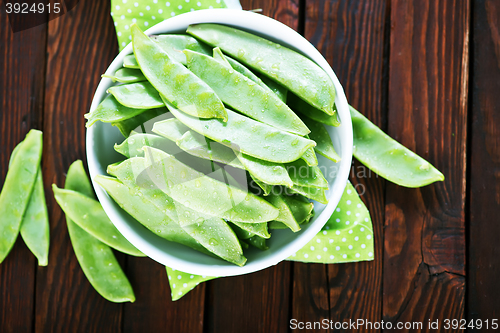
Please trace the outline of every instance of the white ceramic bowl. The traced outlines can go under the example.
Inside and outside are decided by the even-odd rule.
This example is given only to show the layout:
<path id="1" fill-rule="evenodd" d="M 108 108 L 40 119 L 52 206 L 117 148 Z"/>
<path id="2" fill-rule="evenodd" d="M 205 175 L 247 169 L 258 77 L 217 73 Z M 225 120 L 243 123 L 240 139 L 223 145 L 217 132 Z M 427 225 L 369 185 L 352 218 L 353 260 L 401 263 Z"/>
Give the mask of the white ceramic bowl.
<path id="1" fill-rule="evenodd" d="M 296 233 L 286 230 L 274 230 L 268 243 L 270 248 L 266 251 L 251 249 L 244 251 L 248 260 L 246 266 L 240 267 L 217 258 L 213 258 L 181 245 L 167 241 L 155 235 L 137 222 L 122 210 L 118 206 L 99 185 L 93 182 L 97 196 L 106 213 L 117 228 L 131 243 L 148 256 L 162 264 L 187 273 L 211 276 L 233 276 L 254 272 L 276 264 L 292 255 L 313 238 L 325 224 L 338 204 L 347 182 L 352 156 L 352 125 L 347 102 L 342 86 L 327 62 L 314 46 L 291 28 L 271 18 L 247 11 L 227 9 L 212 9 L 192 12 L 173 17 L 154 26 L 147 30 L 146 34 L 183 33 L 190 24 L 201 23 L 216 23 L 228 25 L 248 31 L 282 44 L 298 51 L 307 56 L 323 68 L 333 81 L 336 89 L 336 105 L 342 125 L 338 128 L 328 127 L 336 150 L 343 160 L 336 164 L 318 155 L 319 166 L 327 171 L 325 175 L 330 186 L 327 196 L 330 202 L 326 205 L 315 203 L 315 216 L 311 222 L 302 226 L 302 230 Z M 113 144 L 123 142 L 123 137 L 116 128 L 104 123 L 98 123 L 87 130 L 87 158 L 91 178 L 101 174 L 106 175 L 106 166 L 123 158 L 113 150 Z M 106 96 L 106 90 L 114 84 L 109 78 L 103 78 L 98 86 L 89 111 L 93 111 Z M 133 52 L 130 43 L 113 61 L 105 73 L 112 74 L 122 66 L 124 56 Z"/>

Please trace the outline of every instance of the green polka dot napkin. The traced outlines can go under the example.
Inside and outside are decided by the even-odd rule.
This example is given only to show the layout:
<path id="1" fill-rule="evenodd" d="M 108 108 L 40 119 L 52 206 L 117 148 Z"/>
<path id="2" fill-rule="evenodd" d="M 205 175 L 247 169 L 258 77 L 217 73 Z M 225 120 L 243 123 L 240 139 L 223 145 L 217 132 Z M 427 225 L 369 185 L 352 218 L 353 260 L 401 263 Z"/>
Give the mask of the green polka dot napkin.
<path id="1" fill-rule="evenodd" d="M 319 233 L 305 246 L 296 253 L 291 256 L 287 260 L 304 262 L 309 263 L 340 263 L 373 260 L 374 256 L 373 229 L 369 212 L 352 185 L 348 183 L 336 209 L 328 221 Z M 217 277 L 194 275 L 177 271 L 174 269 L 166 267 L 172 294 L 172 300 L 177 300 L 194 288 L 200 283 L 206 281 L 216 278 Z"/>
<path id="2" fill-rule="evenodd" d="M 111 0 L 111 15 L 114 21 L 120 52 L 131 40 L 130 25 L 136 22 L 143 31 L 154 25 L 164 20 L 179 14 L 201 9 L 220 8 L 229 8 L 242 9 L 238 0 L 172 0 L 168 1 L 164 0 Z"/>
<path id="3" fill-rule="evenodd" d="M 323 228 L 310 242 L 286 260 L 315 263 L 340 263 L 373 260 L 374 253 L 373 236 L 373 230 L 369 212 L 352 185 L 348 183 L 341 199 L 335 211 Z M 179 14 L 200 9 L 215 8 L 231 8 L 242 9 L 238 0 L 172 0 L 168 1 L 152 0 L 111 0 L 111 15 L 114 20 L 120 51 L 131 41 L 130 25 L 135 22 L 144 30 L 164 20 Z M 218 277 L 195 275 L 181 272 L 172 268 L 166 267 L 169 282 L 172 294 L 172 300 L 177 300 L 201 283 Z"/>

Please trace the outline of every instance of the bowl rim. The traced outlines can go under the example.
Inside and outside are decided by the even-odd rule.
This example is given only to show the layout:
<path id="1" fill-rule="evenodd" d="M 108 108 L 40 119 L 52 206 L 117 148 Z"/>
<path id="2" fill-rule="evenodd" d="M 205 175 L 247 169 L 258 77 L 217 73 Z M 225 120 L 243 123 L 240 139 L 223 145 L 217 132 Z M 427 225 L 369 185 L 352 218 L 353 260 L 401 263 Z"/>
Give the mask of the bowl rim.
<path id="1" fill-rule="evenodd" d="M 115 226 L 125 238 L 147 256 L 164 265 L 186 273 L 216 277 L 242 275 L 258 271 L 277 264 L 291 256 L 308 243 L 321 229 L 328 220 L 338 204 L 346 186 L 352 161 L 353 138 L 352 133 L 352 124 L 347 101 L 343 88 L 335 74 L 321 53 L 308 41 L 294 30 L 282 23 L 272 18 L 252 12 L 235 9 L 205 9 L 178 15 L 157 24 L 145 31 L 146 34 L 168 33 L 175 31 L 176 27 L 199 23 L 217 23 L 236 27 L 274 40 L 300 52 L 318 64 L 328 75 L 333 81 L 336 91 L 336 107 L 343 127 L 347 131 L 347 135 L 340 140 L 341 152 L 341 160 L 336 177 L 331 185 L 328 203 L 320 214 L 311 222 L 307 229 L 301 231 L 294 240 L 268 256 L 252 262 L 248 262 L 244 267 L 211 265 L 191 262 L 172 256 L 147 242 L 126 224 L 118 215 L 116 211 L 117 207 L 109 196 L 94 180 L 95 176 L 100 174 L 96 154 L 93 149 L 95 126 L 88 128 L 86 134 L 86 144 L 87 162 L 92 183 L 98 199 L 107 215 Z M 106 95 L 106 90 L 114 83 L 108 78 L 102 78 L 95 91 L 89 112 L 94 110 Z M 132 46 L 130 42 L 115 58 L 107 69 L 105 74 L 112 74 L 122 66 L 124 56 L 132 53 Z"/>

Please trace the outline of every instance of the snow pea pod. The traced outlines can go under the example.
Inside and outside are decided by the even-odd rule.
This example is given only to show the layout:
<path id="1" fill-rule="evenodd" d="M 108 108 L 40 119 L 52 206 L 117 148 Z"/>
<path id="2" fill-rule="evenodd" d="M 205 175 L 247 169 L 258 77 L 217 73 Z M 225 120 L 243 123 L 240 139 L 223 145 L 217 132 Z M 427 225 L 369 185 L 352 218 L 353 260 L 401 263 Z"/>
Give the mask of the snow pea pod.
<path id="1" fill-rule="evenodd" d="M 200 213 L 223 218 L 231 221 L 253 223 L 264 222 L 272 220 L 279 214 L 278 210 L 261 198 L 238 188 L 231 186 L 207 176 L 179 162 L 172 156 L 162 151 L 146 146 L 146 165 L 149 169 L 152 180 L 160 176 L 161 188 L 166 194 L 187 207 Z"/>
<path id="2" fill-rule="evenodd" d="M 1 264 L 10 251 L 14 244 L 18 235 L 24 215 L 27 209 L 33 189 L 35 185 L 42 153 L 43 137 L 42 132 L 37 130 L 30 130 L 17 152 L 7 173 L 3 187 L 0 193 L 0 214 L 1 218 L 0 225 L 0 262 Z"/>
<path id="3" fill-rule="evenodd" d="M 336 127 L 341 126 L 339 121 L 335 104 L 333 107 L 332 114 L 326 114 L 320 110 L 307 103 L 301 99 L 297 96 L 290 92 L 287 96 L 287 103 L 291 109 L 302 114 L 303 115 L 318 122 L 328 125 Z"/>
<path id="4" fill-rule="evenodd" d="M 300 231 L 300 227 L 287 203 L 284 198 L 284 195 L 279 195 L 272 193 L 265 198 L 269 203 L 278 208 L 280 212 L 278 216 L 274 220 L 281 222 L 290 228 L 294 232 Z"/>
<path id="5" fill-rule="evenodd" d="M 182 136 L 190 129 L 176 118 L 170 118 L 154 124 L 152 131 L 157 134 L 162 136 L 174 142 L 182 138 Z"/>
<path id="6" fill-rule="evenodd" d="M 185 231 L 176 223 L 151 202 L 142 196 L 136 193 L 132 194 L 129 188 L 121 182 L 115 178 L 98 175 L 95 180 L 113 199 L 118 205 L 140 223 L 155 234 L 167 240 L 185 245 L 203 253 L 209 253 L 203 246 Z"/>
<path id="7" fill-rule="evenodd" d="M 238 159 L 248 172 L 261 182 L 271 185 L 277 185 L 292 186 L 293 183 L 288 174 L 287 170 L 283 164 L 270 162 L 262 160 L 240 153 L 236 155 Z"/>
<path id="8" fill-rule="evenodd" d="M 428 162 L 390 137 L 355 109 L 350 106 L 350 110 L 353 127 L 353 154 L 358 160 L 380 176 L 398 185 L 412 188 L 425 186 L 434 182 L 444 180 L 444 175 Z"/>
<path id="9" fill-rule="evenodd" d="M 61 208 L 69 218 L 77 224 L 88 233 L 107 245 L 127 254 L 135 256 L 144 256 L 144 254 L 138 250 L 124 238 L 112 223 L 107 216 L 99 202 L 75 191 L 67 190 L 59 188 L 53 183 L 53 189 L 56 200 Z"/>
<path id="10" fill-rule="evenodd" d="M 140 68 L 135 58 L 134 54 L 129 54 L 124 57 L 123 66 L 123 67 L 127 68 L 136 69 L 140 69 Z"/>
<path id="11" fill-rule="evenodd" d="M 183 50 L 186 55 L 188 68 L 196 75 L 210 86 L 214 90 L 224 103 L 246 115 L 251 118 L 285 131 L 300 135 L 307 135 L 310 131 L 302 121 L 277 95 L 270 91 L 263 88 L 231 67 L 209 56 L 187 50 Z"/>
<path id="12" fill-rule="evenodd" d="M 78 261 L 85 275 L 93 287 L 101 296 L 110 301 L 117 302 L 135 301 L 135 296 L 132 287 L 116 259 L 111 249 L 106 245 L 86 232 L 67 217 L 67 221 L 68 231 L 73 248 Z M 93 191 L 84 169 L 81 161 L 75 161 L 70 167 L 68 171 L 65 185 L 65 189 L 79 192 L 83 195 L 93 199 L 94 196 Z"/>
<path id="13" fill-rule="evenodd" d="M 236 264 L 240 266 L 244 265 L 246 259 L 243 255 L 241 246 L 232 230 L 225 221 L 219 218 L 208 217 L 190 209 L 175 201 L 170 197 L 164 193 L 150 177 L 147 171 L 144 158 L 131 158 L 117 165 L 108 166 L 108 173 L 116 177 L 132 191 L 142 194 L 144 198 L 152 203 L 175 222 L 210 252 L 225 260 Z"/>
<path id="14" fill-rule="evenodd" d="M 263 182 L 254 177 L 252 174 L 249 174 L 252 180 L 249 185 L 252 189 L 253 188 L 258 191 L 259 196 L 262 189 L 262 193 L 264 196 L 268 196 L 271 192 L 273 188 L 273 185 L 270 185 Z M 258 186 L 254 188 L 254 184 Z"/>
<path id="15" fill-rule="evenodd" d="M 214 91 L 205 83 L 180 63 L 174 60 L 160 47 L 142 32 L 135 23 L 131 27 L 133 49 L 137 61 L 143 73 L 156 90 L 174 105 L 183 111 L 193 116 L 205 118 L 221 118 L 225 121 L 227 117 L 226 111 L 221 101 Z"/>
<path id="16" fill-rule="evenodd" d="M 40 166 L 39 165 L 34 186 L 31 194 L 30 199 L 22 220 L 20 228 L 20 233 L 27 246 L 37 259 L 40 266 L 48 266 L 48 256 L 50 241 L 50 232 L 47 208 L 45 198 L 43 180 Z M 13 159 L 14 159 L 21 146 L 21 143 L 16 146 L 11 155 L 11 159 L 9 165 L 9 169 Z"/>
<path id="17" fill-rule="evenodd" d="M 310 199 L 317 201 L 321 203 L 326 204 L 328 203 L 328 199 L 326 197 L 325 193 L 326 189 L 324 188 L 307 187 L 295 185 L 288 189 L 290 192 L 300 194 Z"/>
<path id="18" fill-rule="evenodd" d="M 317 153 L 329 159 L 334 162 L 340 162 L 340 156 L 336 152 L 333 145 L 332 140 L 328 132 L 322 123 L 317 122 L 311 119 L 304 119 L 304 121 L 311 130 L 309 137 L 317 143 L 317 145 L 314 149 Z"/>
<path id="19" fill-rule="evenodd" d="M 315 153 L 314 148 L 310 147 L 312 148 L 308 148 L 301 157 L 309 166 L 316 166 L 318 165 L 318 161 Z M 307 139 L 309 139 L 309 136 L 306 136 Z"/>
<path id="20" fill-rule="evenodd" d="M 103 73 L 102 77 L 107 78 L 109 78 L 113 80 L 113 82 L 130 83 L 145 81 L 146 81 L 146 78 L 141 71 L 142 70 L 137 69 L 125 68 L 121 68 L 116 71 L 114 75 L 104 74 Z"/>
<path id="21" fill-rule="evenodd" d="M 327 114 L 331 114 L 335 97 L 335 89 L 332 81 L 323 69 L 308 58 L 299 53 L 288 48 L 247 32 L 226 26 L 214 24 L 198 24 L 188 26 L 187 33 L 213 46 L 219 46 L 223 51 L 261 73 L 275 80 L 299 96 L 310 104 L 320 109 Z"/>
<path id="22" fill-rule="evenodd" d="M 259 249 L 264 251 L 269 249 L 269 248 L 265 239 L 257 235 L 255 235 L 245 240 L 245 241 L 249 243 L 251 245 Z"/>
<path id="23" fill-rule="evenodd" d="M 199 119 L 183 113 L 167 102 L 167 106 L 174 116 L 191 129 L 215 141 L 228 145 L 237 146 L 240 151 L 248 155 L 271 162 L 284 163 L 293 161 L 301 157 L 307 149 L 315 146 L 315 142 L 293 134 L 279 130 L 267 125 L 238 114 L 230 110 L 227 110 L 228 120 L 224 123 L 216 119 Z M 161 127 L 162 122 L 157 122 L 154 127 Z"/>
<path id="24" fill-rule="evenodd" d="M 319 188 L 324 188 L 328 189 L 328 183 L 325 178 L 319 167 L 315 166 L 312 167 L 307 165 L 303 160 L 299 160 L 286 164 L 287 171 L 294 185 Z"/>
<path id="25" fill-rule="evenodd" d="M 120 144 L 115 144 L 114 149 L 119 153 L 123 155 L 128 158 L 133 157 L 144 157 L 144 152 L 143 147 L 148 146 L 156 148 L 165 151 L 174 152 L 178 150 L 178 147 L 171 141 L 162 137 L 156 135 L 150 134 L 135 133 L 131 135 L 127 138 Z"/>
<path id="26" fill-rule="evenodd" d="M 185 49 L 197 52 L 208 55 L 212 54 L 212 49 L 205 44 L 201 43 L 193 37 L 187 35 L 175 34 L 168 34 L 164 35 L 150 36 L 150 38 L 160 46 L 171 58 L 180 63 L 184 65 L 187 64 L 185 55 L 182 51 Z"/>
<path id="27" fill-rule="evenodd" d="M 132 131 L 137 129 L 138 127 L 155 118 L 168 112 L 167 108 L 157 108 L 155 109 L 151 109 L 144 112 L 131 118 L 121 121 L 117 122 L 113 122 L 112 125 L 117 127 L 125 138 L 129 136 Z"/>
<path id="28" fill-rule="evenodd" d="M 302 196 L 298 195 L 291 196 L 283 195 L 282 198 L 285 202 L 293 215 L 295 220 L 299 224 L 307 223 L 314 214 L 314 205 Z M 269 227 L 273 229 L 285 229 L 289 227 L 281 222 L 275 221 L 269 222 Z"/>
<path id="29" fill-rule="evenodd" d="M 268 224 L 267 222 L 263 223 L 252 223 L 234 222 L 230 222 L 233 224 L 237 226 L 242 230 L 246 232 L 250 235 L 257 235 L 261 237 L 266 239 L 270 238 L 270 235 L 268 231 Z"/>
<path id="30" fill-rule="evenodd" d="M 147 110 L 143 109 L 130 108 L 121 104 L 116 100 L 114 96 L 110 95 L 103 100 L 98 106 L 97 108 L 90 113 L 85 114 L 84 116 L 87 120 L 86 126 L 87 128 L 91 126 L 96 122 L 99 121 L 107 123 L 114 123 L 129 119 L 138 115 L 145 112 Z"/>
<path id="31" fill-rule="evenodd" d="M 287 89 L 278 83 L 271 79 L 263 75 L 261 75 L 261 79 L 265 85 L 279 97 L 283 102 L 287 102 L 288 89 Z"/>
<path id="32" fill-rule="evenodd" d="M 164 104 L 155 88 L 148 82 L 144 81 L 145 82 L 140 82 L 128 84 L 114 86 L 108 89 L 109 93 L 114 96 L 117 101 L 124 106 L 137 109 L 151 109 L 164 107 Z"/>
<path id="33" fill-rule="evenodd" d="M 191 155 L 225 164 L 240 169 L 245 169 L 242 163 L 241 163 L 232 149 L 217 142 L 208 139 L 197 133 L 188 130 L 183 136 L 176 141 L 177 146 Z"/>

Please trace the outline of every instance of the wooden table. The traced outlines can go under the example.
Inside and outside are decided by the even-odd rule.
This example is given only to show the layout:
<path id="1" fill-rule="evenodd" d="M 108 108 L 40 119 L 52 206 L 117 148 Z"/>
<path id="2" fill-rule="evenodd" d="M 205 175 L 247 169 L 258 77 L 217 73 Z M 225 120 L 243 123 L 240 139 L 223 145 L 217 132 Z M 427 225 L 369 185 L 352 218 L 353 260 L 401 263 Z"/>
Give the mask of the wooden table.
<path id="1" fill-rule="evenodd" d="M 0 265 L 0 332 L 288 332 L 291 318 L 303 321 L 364 319 L 373 322 L 422 321 L 426 331 L 428 320 L 473 319 L 491 320 L 500 317 L 500 235 L 500 2 L 492 0 L 456 0 L 408 1 L 398 0 L 322 1 L 318 0 L 242 1 L 244 9 L 263 8 L 263 13 L 283 22 L 301 33 L 317 47 L 330 63 L 343 85 L 349 102 L 395 138 L 437 166 L 446 176 L 446 181 L 419 189 L 406 189 L 357 171 L 360 165 L 354 162 L 353 182 L 363 184 L 366 190 L 362 197 L 371 211 L 375 232 L 375 261 L 333 265 L 284 262 L 274 267 L 245 276 L 221 279 L 201 285 L 179 301 L 172 303 L 165 268 L 150 259 L 117 255 L 135 290 L 137 301 L 133 304 L 114 304 L 105 300 L 94 291 L 83 274 L 73 253 L 62 212 L 53 199 L 50 184 L 63 185 L 67 168 L 76 159 L 85 160 L 85 130 L 83 114 L 87 112 L 100 77 L 117 53 L 117 44 L 108 0 L 80 0 L 70 12 L 43 25 L 12 34 L 3 6 L 0 15 L 0 178 L 3 182 L 11 151 L 32 127 L 44 131 L 43 172 L 51 226 L 50 266 L 38 267 L 34 258 L 20 238 L 5 262 Z M 364 328 L 359 331 L 380 331 Z"/>

